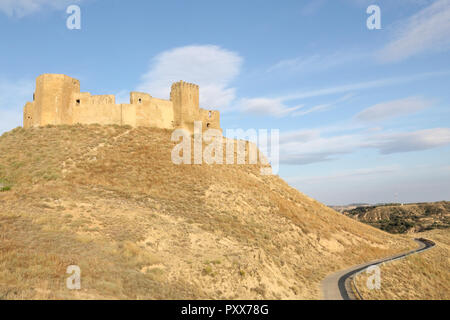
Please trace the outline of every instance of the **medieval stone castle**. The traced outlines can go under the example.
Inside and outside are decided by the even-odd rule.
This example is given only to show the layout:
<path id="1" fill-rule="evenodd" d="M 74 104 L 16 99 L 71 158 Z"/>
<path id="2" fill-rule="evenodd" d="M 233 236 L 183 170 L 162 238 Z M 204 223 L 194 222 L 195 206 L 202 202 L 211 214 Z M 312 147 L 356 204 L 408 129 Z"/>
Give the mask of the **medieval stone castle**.
<path id="1" fill-rule="evenodd" d="M 48 125 L 73 124 L 106 124 L 128 125 L 135 127 L 142 126 L 168 129 L 183 128 L 193 132 L 194 121 L 201 121 L 204 129 L 220 129 L 220 115 L 218 111 L 199 108 L 199 86 L 181 81 L 173 84 L 171 88 L 170 100 L 165 100 L 152 97 L 150 94 L 138 92 L 130 92 L 130 104 L 115 104 L 115 95 L 92 95 L 87 92 L 80 92 L 80 82 L 68 76 L 60 74 L 43 74 L 36 79 L 36 89 L 33 95 L 33 102 L 26 103 L 23 114 L 23 128 Z"/>

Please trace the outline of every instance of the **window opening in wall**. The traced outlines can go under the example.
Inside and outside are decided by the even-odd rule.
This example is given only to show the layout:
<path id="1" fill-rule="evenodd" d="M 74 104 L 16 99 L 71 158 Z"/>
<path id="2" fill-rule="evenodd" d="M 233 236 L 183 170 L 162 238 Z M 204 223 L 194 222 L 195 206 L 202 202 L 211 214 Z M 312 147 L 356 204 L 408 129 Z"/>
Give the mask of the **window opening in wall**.
<path id="1" fill-rule="evenodd" d="M 139 97 L 138 102 L 141 103 L 142 101 L 141 97 L 140 99 Z"/>
<path id="2" fill-rule="evenodd" d="M 210 123 L 207 123 L 207 127 L 209 128 L 210 127 Z"/>
<path id="3" fill-rule="evenodd" d="M 76 102 L 77 105 L 80 105 L 80 99 L 77 99 Z"/>

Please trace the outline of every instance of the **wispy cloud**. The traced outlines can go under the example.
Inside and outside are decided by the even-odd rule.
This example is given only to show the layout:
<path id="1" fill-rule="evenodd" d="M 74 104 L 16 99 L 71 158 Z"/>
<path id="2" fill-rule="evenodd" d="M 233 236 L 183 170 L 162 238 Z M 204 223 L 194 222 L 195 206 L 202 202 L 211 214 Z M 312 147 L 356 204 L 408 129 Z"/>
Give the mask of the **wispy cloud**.
<path id="1" fill-rule="evenodd" d="M 234 52 L 212 45 L 195 45 L 176 48 L 158 54 L 152 61 L 148 72 L 142 76 L 142 80 L 137 89 L 138 90 L 148 92 L 156 97 L 167 98 L 169 97 L 171 83 L 181 80 L 196 83 L 201 87 L 200 94 L 200 104 L 207 107 L 226 108 L 235 98 L 235 88 L 231 87 L 231 83 L 240 72 L 241 67 L 243 60 L 241 56 Z"/>
<path id="2" fill-rule="evenodd" d="M 450 0 L 437 0 L 430 5 L 404 21 L 400 22 L 394 31 L 395 37 L 383 49 L 378 52 L 378 58 L 383 62 L 395 62 L 426 52 L 446 51 L 450 49 Z"/>
<path id="3" fill-rule="evenodd" d="M 238 108 L 241 112 L 245 112 L 250 113 L 261 115 L 266 115 L 278 117 L 282 117 L 287 115 L 295 111 L 304 107 L 303 105 L 291 107 L 286 106 L 282 101 L 278 99 L 262 98 L 242 98 L 238 103 Z"/>
<path id="4" fill-rule="evenodd" d="M 360 82 L 319 89 L 298 92 L 278 97 L 283 101 L 295 100 L 300 99 L 344 93 L 375 88 L 380 87 L 403 84 L 419 80 L 421 80 L 433 77 L 444 76 L 450 74 L 450 70 L 442 71 L 422 73 L 407 76 L 395 77 L 381 79 L 370 81 Z"/>
<path id="5" fill-rule="evenodd" d="M 284 116 L 288 115 L 297 116 L 302 116 L 316 112 L 322 112 L 330 109 L 340 103 L 348 100 L 358 91 L 381 87 L 397 85 L 430 78 L 449 75 L 450 71 L 445 71 L 422 73 L 408 76 L 396 77 L 353 83 L 331 87 L 296 92 L 276 97 L 266 97 L 244 98 L 240 99 L 233 108 L 243 112 L 250 112 L 256 114 L 278 116 Z M 324 103 L 309 107 L 305 107 L 305 103 L 297 103 L 290 108 L 289 101 L 300 100 L 315 97 L 327 96 L 337 94 L 345 94 L 344 96 L 334 101 Z"/>
<path id="6" fill-rule="evenodd" d="M 305 110 L 296 111 L 291 115 L 294 116 L 303 116 L 311 113 L 318 112 L 323 112 L 333 108 L 339 104 L 346 101 L 350 100 L 354 95 L 355 94 L 350 93 L 330 103 L 328 103 L 316 105 Z"/>
<path id="7" fill-rule="evenodd" d="M 355 49 L 351 50 L 347 49 L 346 51 L 336 52 L 329 54 L 314 54 L 307 56 L 302 56 L 281 60 L 268 68 L 266 72 L 301 73 L 306 73 L 324 71 L 329 71 L 330 69 L 345 65 L 350 63 L 354 63 L 361 60 L 372 57 L 372 53 L 365 53 L 359 52 Z"/>
<path id="8" fill-rule="evenodd" d="M 359 134 L 343 134 L 331 136 L 326 136 L 323 131 L 316 132 L 314 136 L 310 135 L 308 140 L 297 139 L 297 136 L 303 134 L 308 134 L 309 131 L 300 130 L 297 132 L 290 132 L 286 137 L 283 133 L 280 137 L 280 161 L 285 164 L 300 165 L 333 160 L 336 156 L 353 152 L 365 144 L 364 136 Z"/>
<path id="9" fill-rule="evenodd" d="M 450 71 L 432 72 L 400 77 L 389 78 L 353 83 L 331 87 L 296 92 L 278 97 L 245 97 L 238 99 L 232 83 L 239 74 L 244 59 L 237 53 L 212 45 L 192 45 L 164 51 L 153 58 L 148 71 L 142 76 L 141 81 L 136 90 L 148 92 L 154 96 L 167 99 L 169 96 L 171 83 L 181 80 L 197 83 L 201 87 L 200 94 L 200 104 L 205 107 L 216 108 L 222 111 L 234 111 L 279 117 L 289 116 L 303 116 L 317 112 L 323 112 L 332 108 L 339 103 L 349 99 L 354 91 L 401 84 L 438 76 L 449 75 Z M 337 94 L 346 94 L 338 100 L 314 105 L 308 107 L 305 103 L 289 103 L 289 101 Z M 287 67 L 288 61 L 272 68 L 280 68 Z M 319 64 L 320 58 L 311 58 Z M 301 62 L 296 60 L 291 62 L 296 64 Z"/>
<path id="10" fill-rule="evenodd" d="M 354 94 L 348 94 L 332 102 L 307 107 L 303 104 L 296 105 L 292 107 L 287 106 L 282 99 L 260 98 L 241 98 L 234 109 L 239 109 L 239 111 L 261 115 L 267 115 L 277 117 L 291 116 L 294 117 L 302 116 L 316 112 L 322 112 L 330 109 L 342 102 L 349 100 Z"/>
<path id="11" fill-rule="evenodd" d="M 370 139 L 366 147 L 374 147 L 378 149 L 381 154 L 389 154 L 405 152 L 418 151 L 430 149 L 450 144 L 450 128 L 432 128 L 434 129 L 429 129 L 403 133 L 381 134 Z"/>
<path id="12" fill-rule="evenodd" d="M 433 102 L 420 97 L 409 97 L 407 98 L 401 99 L 379 103 L 372 106 L 362 111 L 356 115 L 356 119 L 363 121 L 377 121 L 399 116 L 407 115 L 422 110 L 431 106 Z"/>
<path id="13" fill-rule="evenodd" d="M 351 134 L 335 134 L 330 136 L 330 132 L 325 129 L 317 130 L 301 130 L 294 132 L 285 133 L 280 136 L 280 158 L 281 162 L 286 164 L 301 165 L 332 160 L 343 154 L 350 154 L 362 149 L 374 149 L 383 155 L 425 150 L 445 146 L 450 144 L 450 128 L 434 128 L 409 132 L 381 133 L 377 132 L 374 134 L 364 130 Z"/>
<path id="14" fill-rule="evenodd" d="M 64 8 L 71 4 L 75 4 L 81 2 L 81 0 L 0 0 L 0 11 L 11 17 L 14 16 L 20 18 L 46 9 L 51 10 L 59 10 Z"/>
<path id="15" fill-rule="evenodd" d="M 330 109 L 331 107 L 332 109 L 333 104 L 329 103 L 325 103 L 327 104 L 321 104 L 313 106 L 307 109 L 308 110 L 297 111 L 293 113 L 293 116 L 303 116 L 311 113 L 318 112 L 322 112 Z"/>
<path id="16" fill-rule="evenodd" d="M 384 8 L 384 7 L 388 6 L 389 7 L 410 6 L 412 5 L 421 6 L 429 4 L 431 2 L 436 1 L 434 0 L 398 0 L 394 1 L 390 0 L 379 0 L 375 2 L 377 3 Z M 374 0 L 347 0 L 350 2 L 357 5 L 362 7 L 366 7 L 372 4 L 374 4 Z"/>

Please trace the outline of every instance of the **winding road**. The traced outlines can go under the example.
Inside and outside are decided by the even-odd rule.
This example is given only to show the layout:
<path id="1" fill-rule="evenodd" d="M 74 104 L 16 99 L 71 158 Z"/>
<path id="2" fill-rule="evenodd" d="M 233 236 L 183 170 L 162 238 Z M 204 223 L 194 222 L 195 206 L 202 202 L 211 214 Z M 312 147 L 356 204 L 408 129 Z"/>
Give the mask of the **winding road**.
<path id="1" fill-rule="evenodd" d="M 369 266 L 376 265 L 386 262 L 402 259 L 407 256 L 427 250 L 433 247 L 436 244 L 428 239 L 418 238 L 414 240 L 420 245 L 417 249 L 385 258 L 354 266 L 350 268 L 336 272 L 326 277 L 321 283 L 323 298 L 326 300 L 354 300 L 358 299 L 351 288 L 353 276 L 363 271 Z"/>

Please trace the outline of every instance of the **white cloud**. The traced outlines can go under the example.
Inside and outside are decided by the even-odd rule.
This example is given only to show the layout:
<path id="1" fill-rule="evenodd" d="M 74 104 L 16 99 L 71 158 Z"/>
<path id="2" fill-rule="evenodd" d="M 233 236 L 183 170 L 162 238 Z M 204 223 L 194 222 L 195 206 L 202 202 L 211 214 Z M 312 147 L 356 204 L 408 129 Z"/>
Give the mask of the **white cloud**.
<path id="1" fill-rule="evenodd" d="M 306 73 L 323 71 L 327 71 L 333 68 L 358 61 L 372 56 L 372 54 L 358 52 L 353 49 L 348 49 L 344 52 L 337 52 L 329 54 L 315 54 L 308 56 L 301 56 L 293 58 L 281 60 L 267 69 L 267 72 L 275 72 L 280 71 L 284 73 L 289 72 L 297 72 Z"/>
<path id="2" fill-rule="evenodd" d="M 411 132 L 401 133 L 381 134 L 370 139 L 366 146 L 369 147 L 374 147 L 378 149 L 381 154 L 389 154 L 414 151 L 419 151 L 444 146 L 450 144 L 450 128 L 434 128 L 432 129 L 428 129 Z"/>
<path id="3" fill-rule="evenodd" d="M 302 142 L 302 143 L 316 139 L 320 137 L 320 130 L 318 129 L 305 129 L 303 130 L 299 130 L 288 132 L 285 133 L 280 136 L 280 143 L 283 144 L 291 142 L 291 141 Z"/>
<path id="4" fill-rule="evenodd" d="M 281 117 L 289 115 L 301 116 L 316 112 L 328 110 L 338 103 L 348 99 L 344 97 L 334 102 L 317 105 L 306 109 L 302 103 L 294 106 L 288 106 L 287 101 L 343 93 L 348 93 L 354 91 L 404 83 L 436 76 L 448 75 L 450 71 L 432 72 L 402 77 L 390 78 L 344 85 L 301 92 L 295 92 L 291 94 L 277 97 L 246 97 L 236 100 L 236 89 L 231 86 L 232 82 L 239 74 L 243 60 L 237 53 L 212 45 L 193 45 L 165 51 L 153 58 L 148 72 L 143 75 L 141 81 L 136 90 L 147 92 L 156 97 L 165 99 L 169 98 L 171 83 L 181 80 L 195 83 L 200 86 L 200 103 L 203 107 L 214 108 L 224 111 L 233 110 L 243 112 Z"/>
<path id="5" fill-rule="evenodd" d="M 327 130 L 321 129 L 323 130 L 301 130 L 287 133 L 280 136 L 280 162 L 288 164 L 296 164 L 300 165 L 333 160 L 335 156 L 353 152 L 359 148 L 364 144 L 364 137 L 359 134 L 346 134 L 331 136 L 325 136 L 323 132 Z"/>
<path id="6" fill-rule="evenodd" d="M 202 106 L 223 109 L 229 106 L 231 102 L 235 99 L 235 88 L 229 87 L 240 71 L 243 60 L 237 53 L 212 45 L 195 45 L 177 48 L 160 53 L 153 59 L 149 71 L 142 77 L 142 81 L 136 90 L 148 92 L 153 96 L 166 99 L 169 98 L 171 83 L 181 80 L 194 83 L 200 86 L 200 103 Z"/>
<path id="7" fill-rule="evenodd" d="M 242 99 L 240 101 L 240 110 L 244 112 L 251 112 L 255 113 L 272 115 L 278 117 L 286 116 L 289 115 L 293 117 L 303 116 L 312 113 L 319 112 L 323 112 L 333 108 L 337 105 L 352 98 L 354 94 L 350 93 L 334 101 L 327 103 L 316 105 L 306 108 L 304 104 L 297 105 L 293 107 L 288 107 L 283 99 L 283 98 L 274 99 L 266 98 Z"/>
<path id="8" fill-rule="evenodd" d="M 3 132 L 8 131 L 18 126 L 22 126 L 23 118 L 23 107 L 27 101 L 32 101 L 32 94 L 34 91 L 34 81 L 29 80 L 25 80 L 9 81 L 11 80 L 0 79 L 0 133 Z"/>
<path id="9" fill-rule="evenodd" d="M 400 132 L 385 134 L 372 134 L 364 130 L 351 134 L 335 134 L 330 136 L 333 130 L 327 130 L 327 127 L 322 129 L 306 130 L 300 130 L 283 134 L 280 137 L 280 162 L 288 164 L 300 165 L 333 160 L 337 156 L 352 153 L 364 149 L 376 149 L 381 154 L 386 155 L 390 154 L 425 150 L 440 147 L 450 144 L 450 128 L 437 128 L 413 131 L 411 132 Z"/>
<path id="10" fill-rule="evenodd" d="M 257 114 L 260 115 L 268 115 L 278 117 L 286 116 L 292 112 L 299 109 L 303 107 L 303 105 L 300 105 L 292 107 L 287 107 L 282 101 L 278 99 L 262 98 L 242 98 L 238 103 L 239 111 Z"/>
<path id="11" fill-rule="evenodd" d="M 330 103 L 321 104 L 308 108 L 310 109 L 297 111 L 292 114 L 294 116 L 301 116 L 316 112 L 322 112 L 331 109 L 340 103 L 347 101 L 352 98 L 355 94 L 350 93 Z"/>
<path id="12" fill-rule="evenodd" d="M 35 13 L 45 9 L 58 10 L 62 9 L 71 4 L 75 4 L 80 2 L 82 0 L 0 0 L 0 11 L 4 12 L 6 15 L 11 16 L 19 17 L 19 18 Z"/>
<path id="13" fill-rule="evenodd" d="M 334 105 L 332 104 L 319 104 L 321 105 L 316 105 L 306 110 L 298 111 L 294 112 L 293 115 L 294 116 L 301 116 L 316 112 L 320 112 L 325 111 L 329 109 Z"/>
<path id="14" fill-rule="evenodd" d="M 375 2 L 382 7 L 387 7 L 392 8 L 390 7 L 409 6 L 413 5 L 417 6 L 421 6 L 426 5 L 435 0 L 394 0 L 396 1 L 388 0 L 379 0 Z M 359 6 L 364 7 L 374 4 L 375 1 L 371 0 L 348 0 L 351 2 Z"/>
<path id="15" fill-rule="evenodd" d="M 322 112 L 327 110 L 342 102 L 349 100 L 354 94 L 351 92 L 380 87 L 396 85 L 426 79 L 432 77 L 445 76 L 449 75 L 450 71 L 445 71 L 422 73 L 408 76 L 388 78 L 370 81 L 362 82 L 306 91 L 295 92 L 291 94 L 275 97 L 266 97 L 244 98 L 240 99 L 236 104 L 235 109 L 239 109 L 239 111 L 264 114 L 266 115 L 281 116 L 291 115 L 294 116 L 303 116 L 315 112 Z M 290 101 L 322 96 L 331 95 L 345 93 L 344 96 L 332 102 L 321 104 L 307 108 L 302 104 L 298 104 L 294 107 L 290 107 L 286 104 Z"/>
<path id="16" fill-rule="evenodd" d="M 398 116 L 406 115 L 422 110 L 431 106 L 432 102 L 419 97 L 409 97 L 407 98 L 390 101 L 385 102 L 374 105 L 362 111 L 356 115 L 356 119 L 364 121 L 376 121 Z"/>
<path id="17" fill-rule="evenodd" d="M 438 0 L 433 3 L 416 14 L 401 23 L 396 27 L 394 39 L 378 52 L 378 58 L 383 62 L 396 62 L 427 51 L 435 52 L 438 51 L 445 51 L 450 49 L 450 0 Z"/>
<path id="18" fill-rule="evenodd" d="M 291 107 L 288 107 L 285 103 L 282 98 L 244 98 L 239 100 L 235 108 L 242 112 L 252 113 L 260 115 L 268 115 L 278 117 L 282 117 L 290 115 L 294 117 L 301 116 L 316 112 L 322 112 L 331 109 L 336 105 L 353 97 L 353 94 L 348 94 L 332 102 L 324 104 L 317 105 L 307 108 L 302 104 Z"/>
<path id="19" fill-rule="evenodd" d="M 353 83 L 320 89 L 306 91 L 300 92 L 295 92 L 291 94 L 280 97 L 278 98 L 284 101 L 294 100 L 315 97 L 335 94 L 355 91 L 387 86 L 402 84 L 419 80 L 428 79 L 426 78 L 441 76 L 445 76 L 450 74 L 450 71 L 446 70 L 446 71 L 431 72 L 423 73 L 407 76 L 395 77 L 376 80 L 356 83 Z"/>

